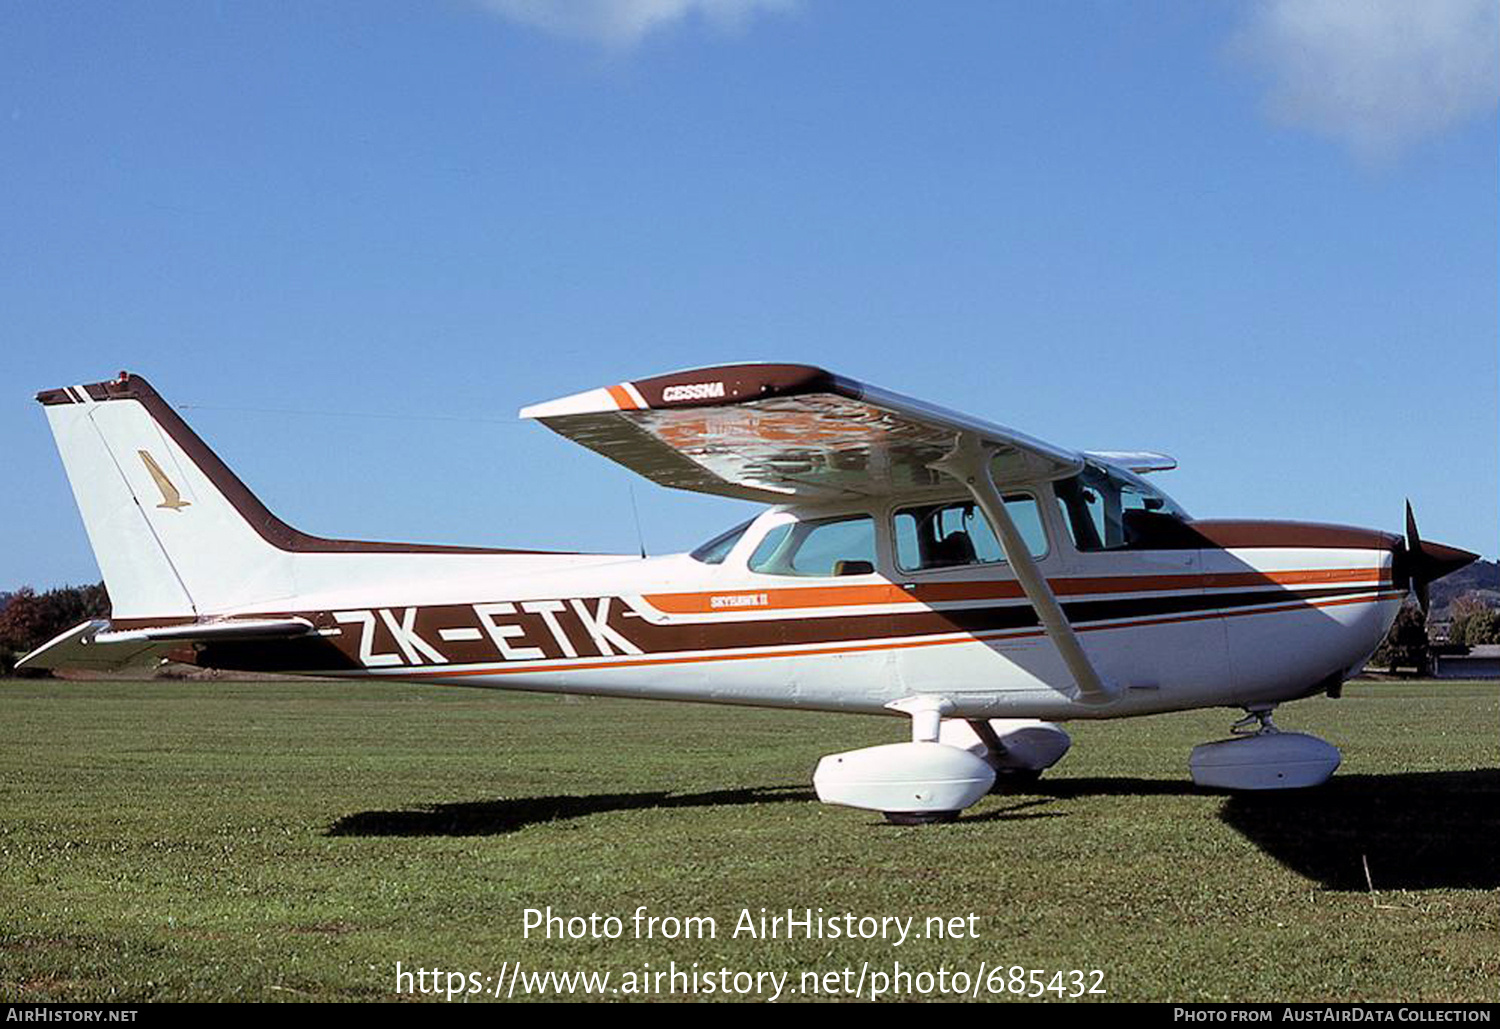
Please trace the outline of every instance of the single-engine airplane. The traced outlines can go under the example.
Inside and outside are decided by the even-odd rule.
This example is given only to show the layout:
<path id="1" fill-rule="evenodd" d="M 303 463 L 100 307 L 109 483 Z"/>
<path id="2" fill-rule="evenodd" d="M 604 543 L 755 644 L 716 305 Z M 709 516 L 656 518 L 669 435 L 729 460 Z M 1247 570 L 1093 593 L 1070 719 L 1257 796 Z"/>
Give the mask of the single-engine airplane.
<path id="1" fill-rule="evenodd" d="M 1245 710 L 1229 738 L 1195 747 L 1188 766 L 1198 785 L 1227 789 L 1295 788 L 1323 783 L 1341 761 L 1336 747 L 1311 735 L 1276 731 L 1270 712 L 1283 702 L 1339 690 L 1379 645 L 1410 588 L 1425 607 L 1428 583 L 1477 556 L 1420 539 L 1408 504 L 1405 538 L 1375 530 L 1292 522 L 1196 520 L 1142 476 L 1177 465 L 1160 453 L 1080 452 L 808 365 L 747 364 L 689 370 L 596 389 L 522 409 L 527 417 L 665 486 L 769 503 L 769 509 L 685 554 L 649 558 L 337 540 L 306 535 L 276 518 L 140 376 L 40 392 L 113 605 L 111 618 L 80 624 L 24 657 L 23 667 L 115 670 L 170 658 L 211 668 L 909 716 L 911 740 L 824 757 L 813 776 L 819 798 L 909 822 L 948 820 L 1009 777 L 1035 776 L 1064 756 L 1071 739 L 1056 723 L 1223 706 Z"/>

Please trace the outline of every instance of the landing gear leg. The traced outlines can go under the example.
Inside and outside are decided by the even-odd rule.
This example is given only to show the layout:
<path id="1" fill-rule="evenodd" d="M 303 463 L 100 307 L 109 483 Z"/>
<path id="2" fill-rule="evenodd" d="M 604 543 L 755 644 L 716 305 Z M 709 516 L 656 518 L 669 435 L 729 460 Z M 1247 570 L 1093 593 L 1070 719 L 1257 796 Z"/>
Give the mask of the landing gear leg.
<path id="1" fill-rule="evenodd" d="M 990 793 L 1009 793 L 1038 781 L 1043 771 L 1053 766 L 1065 756 L 1071 745 L 1071 737 L 1057 725 L 1035 719 L 1013 719 L 947 718 L 942 721 L 939 742 L 965 749 L 986 761 L 995 770 L 996 778 Z"/>
<path id="2" fill-rule="evenodd" d="M 987 720 L 969 720 L 968 724 L 985 747 L 987 760 L 996 771 L 995 781 L 990 790 L 990 794 L 1000 794 L 1017 787 L 1031 784 L 1041 779 L 1042 769 L 1014 766 L 1006 762 L 1007 746 Z"/>

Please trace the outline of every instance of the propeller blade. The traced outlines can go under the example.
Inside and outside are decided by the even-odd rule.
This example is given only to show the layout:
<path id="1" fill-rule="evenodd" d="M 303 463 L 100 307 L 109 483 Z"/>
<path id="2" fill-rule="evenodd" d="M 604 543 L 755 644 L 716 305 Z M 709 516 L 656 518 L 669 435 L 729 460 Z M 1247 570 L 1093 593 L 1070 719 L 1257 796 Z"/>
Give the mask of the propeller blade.
<path id="1" fill-rule="evenodd" d="M 1411 584 L 1420 610 L 1425 616 L 1429 609 L 1428 577 L 1423 556 L 1422 544 L 1410 500 L 1406 500 L 1405 511 L 1406 544 Z"/>

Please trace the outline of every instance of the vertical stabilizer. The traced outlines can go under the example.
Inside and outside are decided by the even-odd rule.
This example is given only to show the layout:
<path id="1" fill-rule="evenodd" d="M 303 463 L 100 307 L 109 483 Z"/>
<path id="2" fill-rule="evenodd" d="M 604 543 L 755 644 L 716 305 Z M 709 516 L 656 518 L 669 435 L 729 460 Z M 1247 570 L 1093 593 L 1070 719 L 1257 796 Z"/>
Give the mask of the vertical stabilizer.
<path id="1" fill-rule="evenodd" d="M 273 514 L 142 377 L 123 373 L 113 381 L 43 391 L 36 398 L 43 403 L 111 598 L 115 619 L 212 619 L 217 616 L 285 612 L 300 598 L 406 584 L 414 580 L 441 582 L 464 576 L 513 574 L 601 560 L 599 555 L 572 555 L 496 548 L 331 539 L 299 532 Z"/>
<path id="2" fill-rule="evenodd" d="M 111 599 L 115 618 L 170 618 L 193 617 L 267 603 L 292 596 L 293 579 L 289 553 L 274 546 L 251 524 L 221 486 L 245 489 L 142 378 L 123 374 L 117 381 L 45 391 L 37 399 L 43 404 Z"/>

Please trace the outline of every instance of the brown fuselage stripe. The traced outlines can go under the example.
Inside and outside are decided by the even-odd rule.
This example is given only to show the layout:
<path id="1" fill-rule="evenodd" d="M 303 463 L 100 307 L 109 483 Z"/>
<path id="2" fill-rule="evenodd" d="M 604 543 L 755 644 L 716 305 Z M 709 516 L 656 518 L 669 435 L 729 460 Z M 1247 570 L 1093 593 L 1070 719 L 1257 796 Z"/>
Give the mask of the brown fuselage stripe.
<path id="1" fill-rule="evenodd" d="M 604 623 L 646 655 L 741 651 L 769 647 L 823 647 L 861 644 L 873 640 L 913 640 L 944 636 L 984 637 L 998 633 L 1041 633 L 1036 614 L 1028 603 L 1011 604 L 957 610 L 859 614 L 820 618 L 798 617 L 660 625 L 628 616 L 617 603 L 610 608 Z M 1067 602 L 1063 609 L 1078 631 L 1213 618 L 1242 611 L 1287 610 L 1385 591 L 1381 586 L 1363 585 L 1278 593 L 1200 594 Z M 205 643 L 196 661 L 203 666 L 265 671 L 360 670 L 364 667 L 358 656 L 361 640 L 372 653 L 391 654 L 398 646 L 388 630 L 377 624 L 368 640 L 346 622 L 340 635 L 301 637 L 271 646 L 245 642 Z M 430 674 L 439 674 L 442 667 L 493 665 L 499 656 L 484 632 L 471 631 L 478 623 L 473 605 L 416 608 L 412 627 L 421 638 L 440 643 L 445 662 L 427 667 Z M 577 653 L 565 653 L 536 615 L 507 617 L 523 631 L 510 642 L 539 652 L 520 667 L 536 667 L 538 661 L 563 662 L 591 652 L 588 631 L 573 609 L 555 611 L 559 629 L 577 645 Z M 336 624 L 328 612 L 274 612 L 266 616 L 299 615 L 322 629 Z M 469 627 L 464 639 L 452 639 L 453 629 Z"/>
<path id="2" fill-rule="evenodd" d="M 711 613 L 721 616 L 710 623 L 698 623 L 700 633 L 706 626 L 753 625 L 783 625 L 782 620 L 735 617 L 759 611 L 789 611 L 846 606 L 902 605 L 984 601 L 1016 601 L 1024 596 L 1016 582 L 987 582 L 932 584 L 910 589 L 894 585 L 847 587 L 803 587 L 779 590 L 644 595 L 643 599 L 668 615 Z M 1179 577 L 1117 577 L 1049 580 L 1058 595 L 1119 594 L 1191 589 L 1212 581 L 1213 588 L 1244 587 L 1280 587 L 1307 585 L 1341 586 L 1340 592 L 1388 587 L 1392 581 L 1384 568 L 1341 570 L 1322 570 Z M 197 620 L 192 615 L 114 619 L 113 628 L 122 630 L 183 625 Z M 1189 594 L 1225 606 L 1267 601 L 1267 592 L 1231 594 Z M 711 607 L 713 597 L 733 597 L 766 594 L 765 605 Z M 303 617 L 318 621 L 318 613 L 300 611 L 259 612 L 239 617 Z M 925 614 L 948 619 L 963 616 L 963 612 L 907 612 L 885 616 L 907 619 Z M 421 609 L 425 612 L 449 612 L 465 605 L 446 605 Z M 1156 605 L 1174 598 L 1139 598 L 1140 605 Z M 1078 612 L 1080 601 L 1067 605 L 1070 613 Z M 835 620 L 826 618 L 813 621 L 824 626 Z M 852 620 L 881 616 L 851 615 Z M 614 613 L 610 624 L 621 627 Z"/>
<path id="3" fill-rule="evenodd" d="M 616 661 L 538 665 L 507 665 L 481 669 L 448 670 L 428 669 L 399 676 L 404 679 L 485 676 L 576 671 L 727 661 L 844 654 L 966 644 L 994 639 L 1021 639 L 1046 635 L 1042 630 L 980 633 L 954 638 L 904 640 L 848 646 L 757 653 L 693 654 L 671 657 L 624 659 Z M 1403 593 L 1393 591 L 1369 596 L 1351 597 L 1307 603 L 1285 604 L 1252 610 L 1142 620 L 1126 623 L 1077 627 L 1082 632 L 1161 625 L 1220 617 L 1224 618 L 1283 612 L 1291 610 L 1371 603 L 1402 597 Z"/>

